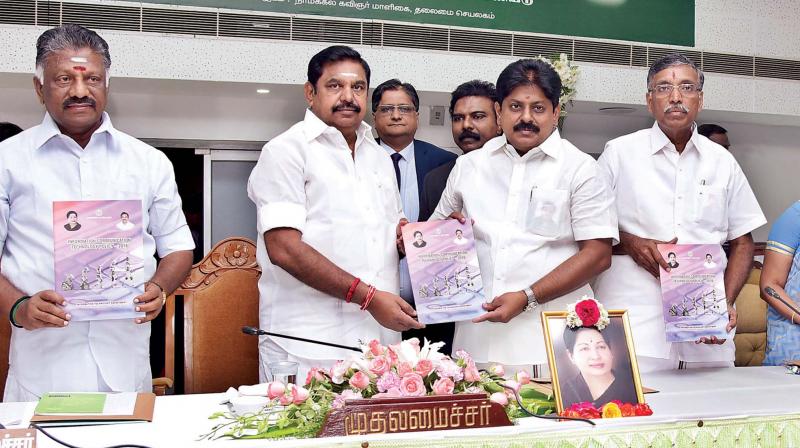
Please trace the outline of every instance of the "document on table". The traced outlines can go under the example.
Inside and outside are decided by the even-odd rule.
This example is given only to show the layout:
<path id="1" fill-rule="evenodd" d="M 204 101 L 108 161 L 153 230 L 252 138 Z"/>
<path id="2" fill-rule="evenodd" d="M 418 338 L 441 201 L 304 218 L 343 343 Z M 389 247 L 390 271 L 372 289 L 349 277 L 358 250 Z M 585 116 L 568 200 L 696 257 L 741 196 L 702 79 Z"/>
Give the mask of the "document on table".
<path id="1" fill-rule="evenodd" d="M 35 415 L 58 415 L 67 414 L 71 415 L 94 416 L 133 415 L 138 393 L 94 393 L 76 392 L 74 393 L 47 393 L 42 396 L 35 410 Z"/>

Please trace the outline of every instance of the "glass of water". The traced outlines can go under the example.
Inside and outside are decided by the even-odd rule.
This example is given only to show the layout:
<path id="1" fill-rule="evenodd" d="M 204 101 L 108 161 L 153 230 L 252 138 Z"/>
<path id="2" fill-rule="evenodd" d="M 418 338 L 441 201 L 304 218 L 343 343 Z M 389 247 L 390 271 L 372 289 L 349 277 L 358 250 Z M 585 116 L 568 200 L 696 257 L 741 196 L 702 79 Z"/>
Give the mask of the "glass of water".
<path id="1" fill-rule="evenodd" d="M 272 381 L 278 381 L 284 384 L 296 384 L 296 379 L 299 364 L 297 362 L 289 361 L 278 361 L 274 362 L 269 362 L 267 366 L 272 376 Z"/>

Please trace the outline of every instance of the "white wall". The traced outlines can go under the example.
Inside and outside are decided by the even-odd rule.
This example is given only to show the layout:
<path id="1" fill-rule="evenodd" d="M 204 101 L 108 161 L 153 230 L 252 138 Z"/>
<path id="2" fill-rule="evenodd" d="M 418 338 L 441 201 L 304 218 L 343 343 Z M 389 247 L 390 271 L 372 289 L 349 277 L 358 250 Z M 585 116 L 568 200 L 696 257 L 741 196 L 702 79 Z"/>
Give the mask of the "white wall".
<path id="1" fill-rule="evenodd" d="M 742 167 L 770 224 L 788 207 L 794 202 L 800 200 L 800 176 L 797 171 L 800 164 L 800 128 L 781 126 L 768 127 L 746 124 L 737 124 L 729 127 L 729 137 L 732 143 L 731 151 Z M 758 241 L 766 241 L 769 231 L 769 224 L 754 232 L 754 238 Z"/>
<path id="2" fill-rule="evenodd" d="M 696 39 L 695 46 L 700 49 L 722 53 L 729 53 L 800 60 L 800 29 L 797 25 L 800 14 L 800 3 L 796 0 L 695 0 L 695 31 Z"/>

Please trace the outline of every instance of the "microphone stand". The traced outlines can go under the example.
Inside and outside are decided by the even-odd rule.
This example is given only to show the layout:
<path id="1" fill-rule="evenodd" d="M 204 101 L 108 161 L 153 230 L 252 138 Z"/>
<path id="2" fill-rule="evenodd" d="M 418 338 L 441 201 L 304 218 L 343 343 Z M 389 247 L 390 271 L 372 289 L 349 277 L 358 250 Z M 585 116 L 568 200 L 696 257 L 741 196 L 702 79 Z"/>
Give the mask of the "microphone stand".
<path id="1" fill-rule="evenodd" d="M 298 337 L 269 332 L 261 329 L 249 326 L 242 327 L 242 332 L 249 335 L 266 335 L 303 342 L 348 350 L 362 353 L 362 350 L 358 348 L 328 342 L 320 341 Z"/>

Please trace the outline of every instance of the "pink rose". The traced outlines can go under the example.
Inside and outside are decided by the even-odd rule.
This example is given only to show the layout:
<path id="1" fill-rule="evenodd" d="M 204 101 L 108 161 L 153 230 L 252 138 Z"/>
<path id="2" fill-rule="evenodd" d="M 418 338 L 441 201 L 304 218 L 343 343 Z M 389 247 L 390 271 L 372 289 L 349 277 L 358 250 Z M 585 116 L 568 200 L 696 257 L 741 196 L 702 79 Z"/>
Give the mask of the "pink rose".
<path id="1" fill-rule="evenodd" d="M 382 354 L 385 348 L 381 345 L 379 341 L 375 339 L 374 339 L 369 342 L 369 352 L 374 356 L 378 356 Z"/>
<path id="2" fill-rule="evenodd" d="M 473 360 L 469 360 L 465 368 L 464 377 L 465 381 L 470 382 L 480 382 L 480 374 Z"/>
<path id="3" fill-rule="evenodd" d="M 501 377 L 505 376 L 505 371 L 503 365 L 499 364 L 493 364 L 487 369 L 490 373 Z"/>
<path id="4" fill-rule="evenodd" d="M 350 389 L 344 389 L 341 394 L 336 394 L 334 400 L 332 404 L 332 408 L 337 409 L 341 409 L 344 405 L 346 400 L 356 400 L 364 398 L 357 392 L 353 391 Z"/>
<path id="5" fill-rule="evenodd" d="M 399 376 L 403 377 L 407 375 L 408 374 L 413 372 L 413 369 L 410 363 L 406 362 L 400 362 L 397 367 L 397 372 Z"/>
<path id="6" fill-rule="evenodd" d="M 505 393 L 501 392 L 496 392 L 490 395 L 490 401 L 497 403 L 503 406 L 509 405 L 508 404 L 508 398 Z"/>
<path id="7" fill-rule="evenodd" d="M 426 395 L 427 391 L 422 378 L 419 374 L 413 373 L 409 373 L 401 378 L 400 391 L 403 396 L 422 396 Z"/>
<path id="8" fill-rule="evenodd" d="M 389 357 L 390 364 L 393 366 L 397 365 L 398 360 L 398 356 L 396 352 L 396 350 L 391 347 L 387 348 L 387 353 Z"/>
<path id="9" fill-rule="evenodd" d="M 280 396 L 280 401 L 279 401 L 282 406 L 287 406 L 291 404 L 292 404 L 292 398 L 289 396 L 285 394 Z"/>
<path id="10" fill-rule="evenodd" d="M 297 386 L 291 389 L 292 398 L 292 402 L 298 405 L 304 403 L 309 397 L 309 391 L 303 387 Z"/>
<path id="11" fill-rule="evenodd" d="M 362 390 L 368 387 L 370 383 L 370 380 L 368 375 L 361 371 L 358 371 L 350 378 L 349 383 L 354 388 Z"/>
<path id="12" fill-rule="evenodd" d="M 305 384 L 306 386 L 310 385 L 313 380 L 320 382 L 325 380 L 325 377 L 321 370 L 315 367 L 310 369 L 307 375 Z"/>
<path id="13" fill-rule="evenodd" d="M 422 359 L 417 362 L 415 369 L 415 371 L 424 377 L 431 373 L 434 367 L 432 361 L 426 359 Z"/>
<path id="14" fill-rule="evenodd" d="M 389 360 L 384 356 L 378 356 L 370 361 L 369 371 L 376 376 L 380 376 L 389 371 L 390 367 Z"/>
<path id="15" fill-rule="evenodd" d="M 516 381 L 523 385 L 527 384 L 531 382 L 531 377 L 530 375 L 527 371 L 523 370 L 519 370 L 515 375 L 515 377 Z"/>
<path id="16" fill-rule="evenodd" d="M 435 381 L 432 387 L 434 394 L 439 395 L 445 395 L 452 394 L 454 389 L 454 382 L 449 378 L 440 378 Z"/>
<path id="17" fill-rule="evenodd" d="M 285 386 L 281 382 L 277 382 L 272 382 L 268 383 L 267 390 L 267 395 L 269 399 L 274 399 L 285 394 Z"/>
<path id="18" fill-rule="evenodd" d="M 506 386 L 511 388 L 515 392 L 519 392 L 521 386 L 517 381 L 513 380 L 506 380 L 502 383 Z"/>
<path id="19" fill-rule="evenodd" d="M 390 398 L 401 397 L 402 395 L 398 387 L 392 387 L 385 392 L 379 393 L 374 395 L 372 398 Z"/>

